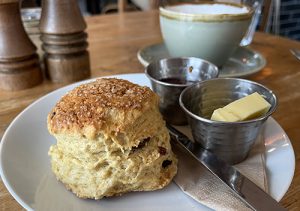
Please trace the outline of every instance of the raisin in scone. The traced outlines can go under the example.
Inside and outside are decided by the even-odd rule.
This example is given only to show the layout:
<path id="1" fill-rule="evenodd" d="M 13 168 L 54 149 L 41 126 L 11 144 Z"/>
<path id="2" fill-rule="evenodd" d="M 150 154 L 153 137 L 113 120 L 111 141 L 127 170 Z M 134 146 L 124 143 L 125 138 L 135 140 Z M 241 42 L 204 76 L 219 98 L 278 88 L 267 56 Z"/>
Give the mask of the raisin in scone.
<path id="1" fill-rule="evenodd" d="M 103 197 L 120 195 L 130 191 L 148 191 L 160 189 L 169 184 L 177 171 L 177 160 L 171 150 L 169 134 L 158 108 L 159 97 L 147 87 L 140 86 L 121 79 L 104 78 L 77 87 L 68 93 L 60 100 L 49 114 L 47 122 L 49 131 L 57 140 L 56 145 L 51 146 L 49 153 L 51 160 L 52 169 L 57 178 L 69 189 L 81 198 L 88 198 L 99 199 Z"/>

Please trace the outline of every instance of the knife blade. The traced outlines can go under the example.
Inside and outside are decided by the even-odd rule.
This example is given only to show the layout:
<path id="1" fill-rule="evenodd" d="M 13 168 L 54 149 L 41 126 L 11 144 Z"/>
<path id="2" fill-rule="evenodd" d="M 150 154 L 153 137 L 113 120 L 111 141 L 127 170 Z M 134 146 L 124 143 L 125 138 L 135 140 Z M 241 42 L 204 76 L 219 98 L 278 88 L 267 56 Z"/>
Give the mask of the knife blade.
<path id="1" fill-rule="evenodd" d="M 277 211 L 286 210 L 274 199 L 236 169 L 232 166 L 228 164 L 214 154 L 191 141 L 188 137 L 179 131 L 169 124 L 166 125 L 168 129 L 173 143 L 179 145 L 186 150 L 196 159 L 221 181 L 234 192 L 236 196 L 242 200 L 247 206 L 254 210 L 268 210 Z"/>

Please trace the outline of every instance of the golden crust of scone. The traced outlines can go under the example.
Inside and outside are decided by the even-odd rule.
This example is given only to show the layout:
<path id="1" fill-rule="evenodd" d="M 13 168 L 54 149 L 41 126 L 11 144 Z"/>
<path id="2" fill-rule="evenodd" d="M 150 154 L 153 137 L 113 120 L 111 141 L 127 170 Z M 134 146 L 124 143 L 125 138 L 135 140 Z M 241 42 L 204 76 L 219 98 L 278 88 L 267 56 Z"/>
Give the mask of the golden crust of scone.
<path id="1" fill-rule="evenodd" d="M 73 132 L 82 134 L 91 138 L 95 137 L 98 130 L 106 130 L 107 134 L 125 131 L 127 126 L 134 122 L 148 109 L 154 104 L 158 105 L 158 96 L 147 87 L 144 87 L 137 85 L 125 80 L 113 78 L 101 78 L 93 82 L 81 85 L 71 91 L 64 96 L 62 98 L 48 115 L 48 129 L 51 134 L 66 132 Z"/>

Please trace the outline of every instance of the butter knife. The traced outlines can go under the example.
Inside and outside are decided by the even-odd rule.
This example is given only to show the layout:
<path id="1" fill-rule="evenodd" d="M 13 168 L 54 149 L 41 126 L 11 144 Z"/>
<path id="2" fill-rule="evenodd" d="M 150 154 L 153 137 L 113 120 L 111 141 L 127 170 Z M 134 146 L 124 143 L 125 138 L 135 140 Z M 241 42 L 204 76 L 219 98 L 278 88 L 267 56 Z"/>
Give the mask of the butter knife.
<path id="1" fill-rule="evenodd" d="M 233 191 L 247 206 L 254 210 L 262 211 L 267 210 L 277 211 L 286 210 L 275 200 L 255 184 L 233 167 L 217 157 L 216 155 L 207 150 L 203 148 L 198 144 L 194 144 L 188 137 L 179 131 L 169 124 L 166 125 L 168 129 L 171 137 L 172 142 L 179 145 L 186 150 L 196 159 L 203 165 L 214 175 Z"/>

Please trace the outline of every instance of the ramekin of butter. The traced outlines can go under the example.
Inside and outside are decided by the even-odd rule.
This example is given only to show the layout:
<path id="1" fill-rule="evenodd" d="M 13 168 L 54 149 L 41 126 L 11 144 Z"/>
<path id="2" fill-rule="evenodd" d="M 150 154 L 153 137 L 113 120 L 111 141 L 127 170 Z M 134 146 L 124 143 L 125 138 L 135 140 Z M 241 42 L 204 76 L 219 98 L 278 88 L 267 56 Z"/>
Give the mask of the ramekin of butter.
<path id="1" fill-rule="evenodd" d="M 208 150 L 214 153 L 224 160 L 231 164 L 235 164 L 244 160 L 247 156 L 262 128 L 264 123 L 275 110 L 277 106 L 277 99 L 274 93 L 269 89 L 262 85 L 255 82 L 243 79 L 231 78 L 218 78 L 197 83 L 185 89 L 180 96 L 180 105 L 185 112 L 187 116 L 192 132 L 195 141 L 199 143 Z"/>

